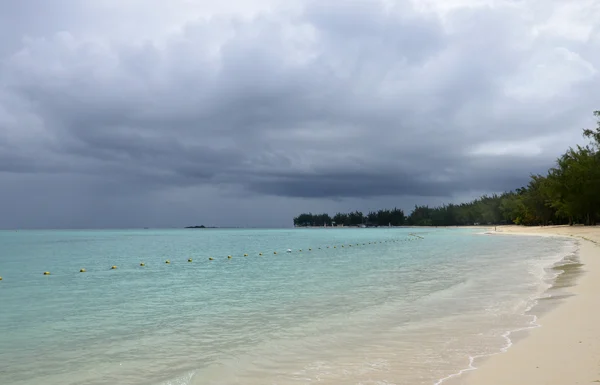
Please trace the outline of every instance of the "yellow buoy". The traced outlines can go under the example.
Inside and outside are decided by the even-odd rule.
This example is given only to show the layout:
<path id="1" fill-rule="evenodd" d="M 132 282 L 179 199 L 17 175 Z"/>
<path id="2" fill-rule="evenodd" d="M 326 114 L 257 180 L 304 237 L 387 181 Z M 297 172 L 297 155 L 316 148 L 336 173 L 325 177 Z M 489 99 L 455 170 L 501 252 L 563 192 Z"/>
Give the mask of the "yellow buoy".
<path id="1" fill-rule="evenodd" d="M 307 249 L 310 251 L 312 251 L 312 248 Z"/>
<path id="2" fill-rule="evenodd" d="M 337 248 L 335 245 L 333 248 Z"/>
<path id="3" fill-rule="evenodd" d="M 249 255 L 246 253 L 243 255 L 246 257 Z"/>
<path id="4" fill-rule="evenodd" d="M 226 258 L 231 259 L 233 257 L 230 255 Z"/>
<path id="5" fill-rule="evenodd" d="M 145 266 L 145 263 L 141 262 L 143 263 L 140 263 L 140 266 L 143 266 L 141 267 Z"/>
<path id="6" fill-rule="evenodd" d="M 165 261 L 166 264 L 170 264 L 170 261 L 168 260 Z"/>
<path id="7" fill-rule="evenodd" d="M 44 275 L 50 275 L 50 272 L 47 271 L 42 274 Z"/>
<path id="8" fill-rule="evenodd" d="M 259 253 L 259 256 L 262 256 L 263 254 L 264 253 Z"/>
<path id="9" fill-rule="evenodd" d="M 274 254 L 277 254 L 277 252 L 274 252 Z"/>
<path id="10" fill-rule="evenodd" d="M 0 282 L 2 279 L 2 277 L 0 277 Z"/>
<path id="11" fill-rule="evenodd" d="M 189 257 L 188 262 L 192 262 L 192 259 L 190 258 Z"/>
<path id="12" fill-rule="evenodd" d="M 211 257 L 209 257 L 209 261 L 215 260 Z"/>
<path id="13" fill-rule="evenodd" d="M 114 265 L 110 268 L 114 270 L 115 269 L 117 269 L 117 266 Z"/>
<path id="14" fill-rule="evenodd" d="M 82 268 L 84 269 L 80 269 L 81 274 L 82 273 L 86 272 L 86 269 Z"/>

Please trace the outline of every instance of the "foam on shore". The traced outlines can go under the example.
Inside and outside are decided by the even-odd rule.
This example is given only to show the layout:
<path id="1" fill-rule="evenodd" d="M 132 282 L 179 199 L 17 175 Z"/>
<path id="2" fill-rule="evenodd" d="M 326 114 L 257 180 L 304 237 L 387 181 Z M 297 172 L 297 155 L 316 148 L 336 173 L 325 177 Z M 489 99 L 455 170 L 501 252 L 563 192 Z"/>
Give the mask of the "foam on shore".
<path id="1" fill-rule="evenodd" d="M 600 240 L 600 227 L 576 227 L 558 226 L 543 228 L 526 228 L 514 226 L 501 226 L 498 233 L 549 236 L 567 236 L 580 240 L 580 247 L 577 254 L 567 256 L 553 265 L 551 269 L 556 272 L 552 285 L 538 301 L 532 311 L 537 313 L 542 301 L 551 305 L 542 311 L 541 316 L 534 318 L 526 336 L 515 344 L 511 341 L 501 353 L 489 356 L 477 368 L 472 358 L 469 367 L 437 383 L 473 385 L 504 385 L 516 383 L 559 385 L 579 383 L 591 383 L 600 380 L 600 376 L 597 371 L 597 363 L 600 356 L 600 347 L 597 342 L 600 338 L 600 312 L 595 305 L 600 286 L 600 250 L 597 245 Z M 510 342 L 510 333 L 506 337 Z"/>

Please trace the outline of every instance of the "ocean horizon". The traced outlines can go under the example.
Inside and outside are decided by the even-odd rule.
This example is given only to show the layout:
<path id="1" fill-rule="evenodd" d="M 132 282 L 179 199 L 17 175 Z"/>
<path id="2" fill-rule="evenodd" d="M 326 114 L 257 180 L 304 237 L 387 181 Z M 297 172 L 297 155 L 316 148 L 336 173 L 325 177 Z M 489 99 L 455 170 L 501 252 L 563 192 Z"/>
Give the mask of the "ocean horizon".
<path id="1" fill-rule="evenodd" d="M 559 271 L 555 268 L 576 258 L 577 242 L 566 238 L 486 234 L 481 228 L 381 228 L 371 229 L 344 228 L 312 229 L 224 229 L 0 230 L 0 370 L 2 382 L 17 385 L 120 384 L 143 385 L 296 384 L 315 382 L 330 384 L 437 384 L 473 366 L 475 358 L 499 353 L 511 345 L 510 332 L 536 326 L 535 305 L 547 293 Z"/>

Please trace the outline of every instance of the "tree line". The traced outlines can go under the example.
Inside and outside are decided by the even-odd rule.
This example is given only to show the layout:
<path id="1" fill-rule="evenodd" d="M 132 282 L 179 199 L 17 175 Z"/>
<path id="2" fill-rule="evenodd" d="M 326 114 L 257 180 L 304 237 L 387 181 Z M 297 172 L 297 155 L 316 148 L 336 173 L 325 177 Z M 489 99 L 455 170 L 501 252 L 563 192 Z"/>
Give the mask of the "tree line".
<path id="1" fill-rule="evenodd" d="M 404 224 L 406 218 L 403 210 L 395 208 L 392 210 L 380 210 L 376 212 L 370 212 L 366 215 L 359 211 L 348 213 L 337 213 L 332 217 L 328 214 L 320 214 L 304 213 L 294 218 L 294 225 L 299 227 L 310 226 L 330 226 L 334 225 L 355 226 L 365 225 L 372 226 L 400 226 Z"/>
<path id="2" fill-rule="evenodd" d="M 416 206 L 407 217 L 401 209 L 381 210 L 364 214 L 359 211 L 348 213 L 337 213 L 332 217 L 328 214 L 301 214 L 294 218 L 294 226 L 330 226 L 334 225 L 355 226 L 402 226 L 447 226 L 485 224 L 508 224 L 529 225 L 572 224 L 596 225 L 600 217 L 600 111 L 595 111 L 594 115 L 597 119 L 597 127 L 593 129 L 583 129 L 583 135 L 591 141 L 585 146 L 571 147 L 556 160 L 555 166 L 549 169 L 545 175 L 537 174 L 531 175 L 528 185 L 502 194 L 485 195 L 470 202 L 459 204 L 449 204 L 436 207 Z"/>

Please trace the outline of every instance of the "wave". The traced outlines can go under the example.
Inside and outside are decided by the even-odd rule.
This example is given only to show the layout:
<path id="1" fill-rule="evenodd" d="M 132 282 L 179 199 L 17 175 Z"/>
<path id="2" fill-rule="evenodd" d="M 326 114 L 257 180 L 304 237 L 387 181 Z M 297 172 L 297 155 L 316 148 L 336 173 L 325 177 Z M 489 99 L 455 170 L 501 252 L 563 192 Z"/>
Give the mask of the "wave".
<path id="1" fill-rule="evenodd" d="M 476 360 L 484 358 L 488 358 L 499 354 L 506 353 L 514 343 L 510 337 L 512 334 L 537 328 L 542 326 L 538 322 L 538 316 L 534 314 L 528 314 L 538 305 L 540 300 L 552 297 L 549 293 L 545 296 L 541 293 L 535 297 L 528 300 L 529 304 L 522 313 L 523 316 L 530 316 L 531 320 L 527 326 L 506 331 L 501 336 L 507 342 L 497 352 L 479 355 L 469 356 L 469 363 L 467 367 L 438 380 L 434 385 L 440 385 L 453 378 L 459 377 L 468 372 L 478 369 L 475 365 Z M 564 250 L 558 255 L 559 259 L 546 268 L 547 275 L 542 278 L 542 282 L 548 280 L 553 283 L 543 292 L 547 293 L 554 287 L 560 276 L 567 272 L 566 267 L 576 265 L 581 266 L 579 259 L 579 242 L 573 243 L 567 243 Z"/>
<path id="2" fill-rule="evenodd" d="M 196 372 L 197 371 L 191 371 L 179 377 L 161 382 L 160 385 L 192 385 L 192 381 Z"/>

